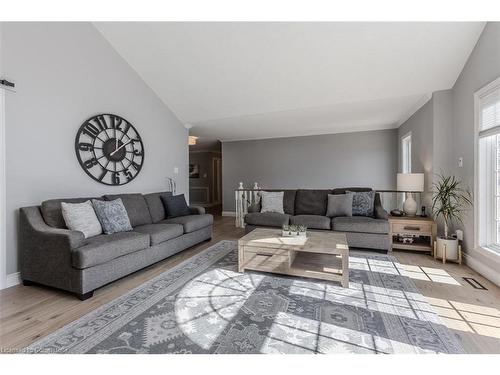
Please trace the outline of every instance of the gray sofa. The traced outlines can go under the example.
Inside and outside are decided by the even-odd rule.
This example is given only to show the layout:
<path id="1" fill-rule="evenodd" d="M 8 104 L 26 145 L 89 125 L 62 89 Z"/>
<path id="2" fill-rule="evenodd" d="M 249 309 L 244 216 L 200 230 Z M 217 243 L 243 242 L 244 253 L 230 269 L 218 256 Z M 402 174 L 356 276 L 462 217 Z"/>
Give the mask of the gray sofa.
<path id="1" fill-rule="evenodd" d="M 104 234 L 85 239 L 82 232 L 66 229 L 61 210 L 61 202 L 80 203 L 92 198 L 57 199 L 45 201 L 39 206 L 20 208 L 19 242 L 21 277 L 25 285 L 40 284 L 65 290 L 74 293 L 83 300 L 91 297 L 95 289 L 166 258 L 203 241 L 211 239 L 213 226 L 213 216 L 205 213 L 202 207 L 190 207 L 190 215 L 167 219 L 161 198 L 162 194 L 169 195 L 165 193 L 108 195 L 97 199 L 109 200 L 121 197 L 134 230 L 108 235 Z"/>
<path id="2" fill-rule="evenodd" d="M 304 225 L 310 230 L 328 230 L 346 233 L 348 245 L 353 248 L 360 248 L 386 251 L 390 248 L 388 214 L 383 208 L 379 194 L 375 193 L 374 212 L 373 217 L 358 216 L 346 217 L 337 217 L 331 218 L 326 216 L 328 198 L 328 194 L 345 194 L 345 190 L 354 191 L 371 191 L 371 188 L 341 188 L 329 190 L 269 190 L 271 191 L 284 191 L 283 205 L 285 214 L 275 213 L 261 213 L 260 203 L 250 206 L 244 219 L 246 224 L 245 229 L 247 233 L 258 227 L 272 227 L 279 228 L 286 224 Z"/>

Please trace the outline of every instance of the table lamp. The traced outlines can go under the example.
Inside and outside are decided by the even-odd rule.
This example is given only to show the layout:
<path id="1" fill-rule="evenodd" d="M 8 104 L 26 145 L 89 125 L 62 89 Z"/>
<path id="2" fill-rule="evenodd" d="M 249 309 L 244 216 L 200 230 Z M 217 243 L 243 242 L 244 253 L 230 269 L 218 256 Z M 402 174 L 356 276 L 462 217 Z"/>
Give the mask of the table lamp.
<path id="1" fill-rule="evenodd" d="M 401 192 L 406 192 L 408 194 L 403 206 L 403 210 L 407 216 L 415 216 L 417 211 L 417 203 L 414 199 L 412 193 L 417 192 L 424 192 L 424 173 L 397 173 L 397 190 Z"/>

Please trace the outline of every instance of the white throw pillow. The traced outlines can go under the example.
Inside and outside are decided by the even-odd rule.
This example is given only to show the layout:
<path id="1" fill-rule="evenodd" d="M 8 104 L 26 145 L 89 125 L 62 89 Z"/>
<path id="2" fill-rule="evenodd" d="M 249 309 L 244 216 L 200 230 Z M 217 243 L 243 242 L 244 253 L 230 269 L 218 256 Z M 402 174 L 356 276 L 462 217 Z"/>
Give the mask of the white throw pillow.
<path id="1" fill-rule="evenodd" d="M 102 227 L 97 217 L 92 204 L 90 200 L 82 203 L 67 203 L 61 202 L 62 214 L 65 222 L 68 229 L 82 232 L 86 238 L 92 237 L 102 233 Z"/>
<path id="2" fill-rule="evenodd" d="M 284 192 L 271 192 L 261 191 L 261 213 L 267 212 L 284 213 L 283 200 Z"/>

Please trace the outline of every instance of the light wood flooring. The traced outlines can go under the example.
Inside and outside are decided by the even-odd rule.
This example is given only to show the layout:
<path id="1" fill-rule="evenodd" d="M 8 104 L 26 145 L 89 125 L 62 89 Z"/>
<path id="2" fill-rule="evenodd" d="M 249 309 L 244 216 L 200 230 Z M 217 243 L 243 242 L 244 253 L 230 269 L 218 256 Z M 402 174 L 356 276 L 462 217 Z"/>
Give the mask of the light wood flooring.
<path id="1" fill-rule="evenodd" d="M 243 230 L 234 226 L 234 218 L 226 217 L 216 217 L 213 237 L 210 242 L 205 242 L 168 259 L 115 282 L 96 291 L 93 298 L 82 302 L 72 295 L 56 290 L 36 286 L 25 287 L 20 285 L 0 291 L 0 353 L 12 351 L 23 347 L 81 317 L 188 258 L 223 239 L 239 239 L 243 234 Z M 399 251 L 395 251 L 391 254 L 396 257 L 400 265 L 397 271 L 411 277 L 419 289 L 440 316 L 444 324 L 458 334 L 466 350 L 471 353 L 500 353 L 500 289 L 466 266 L 451 264 L 444 265 L 427 255 Z M 489 290 L 475 290 L 461 278 L 465 277 L 473 277 Z M 389 265 L 386 272 L 394 272 L 393 266 Z M 379 267 L 376 272 L 385 272 L 383 267 Z"/>

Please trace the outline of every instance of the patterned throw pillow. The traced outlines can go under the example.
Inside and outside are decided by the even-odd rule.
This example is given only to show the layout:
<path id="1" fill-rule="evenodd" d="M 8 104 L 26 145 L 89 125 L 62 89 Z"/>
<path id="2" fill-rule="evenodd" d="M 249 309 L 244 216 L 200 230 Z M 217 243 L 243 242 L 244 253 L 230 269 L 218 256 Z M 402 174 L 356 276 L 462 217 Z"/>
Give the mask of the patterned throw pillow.
<path id="1" fill-rule="evenodd" d="M 68 229 L 82 232 L 86 238 L 92 237 L 102 233 L 102 227 L 97 217 L 92 204 L 90 200 L 80 203 L 71 203 L 61 202 L 61 209 L 64 220 Z"/>
<path id="2" fill-rule="evenodd" d="M 361 216 L 374 217 L 374 207 L 375 191 L 363 192 L 358 192 L 346 191 L 346 194 L 353 194 L 352 215 L 355 216 Z"/>
<path id="3" fill-rule="evenodd" d="M 283 202 L 284 192 L 271 192 L 261 191 L 261 213 L 267 212 L 271 212 L 284 214 Z"/>
<path id="4" fill-rule="evenodd" d="M 102 201 L 93 199 L 92 202 L 96 214 L 102 226 L 104 233 L 109 234 L 127 231 L 131 231 L 132 227 L 126 210 L 121 199 L 119 198 L 111 201 Z"/>

